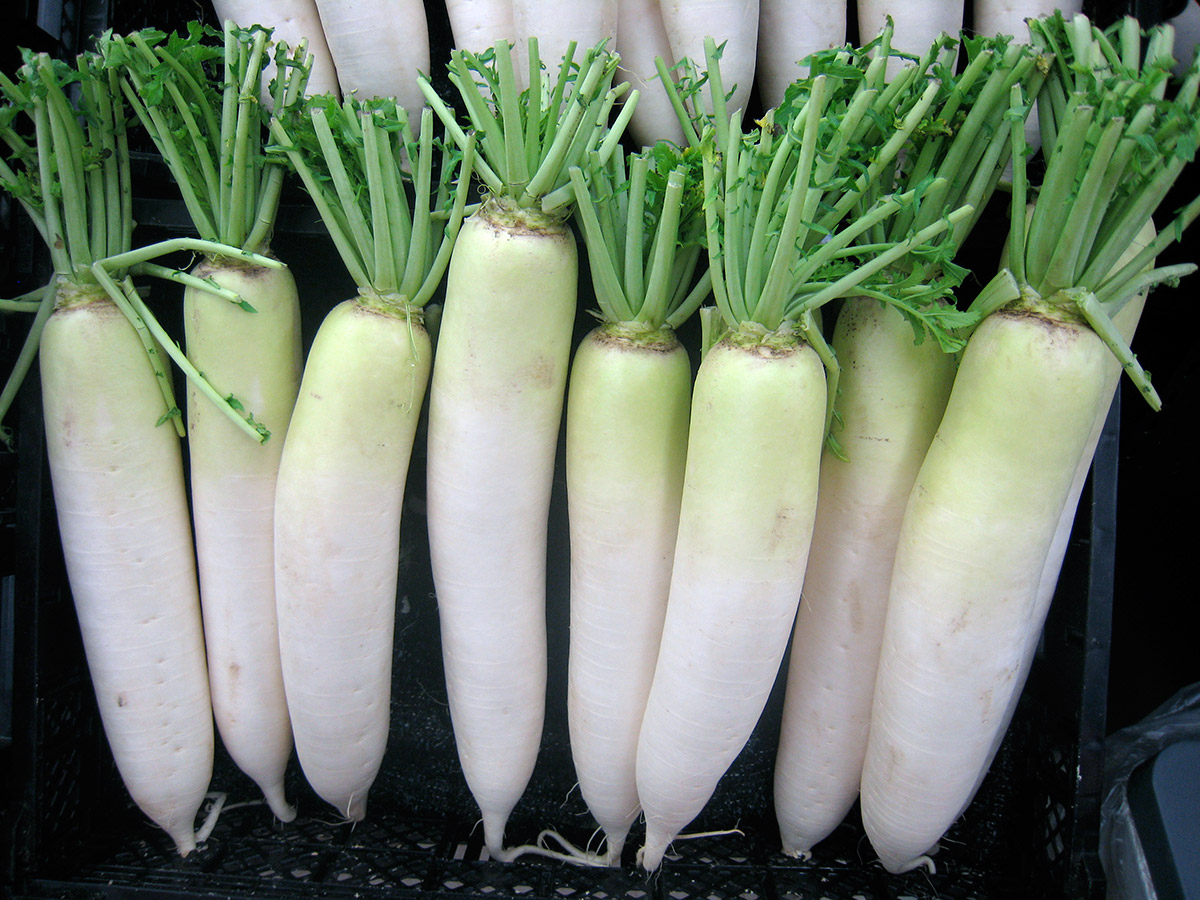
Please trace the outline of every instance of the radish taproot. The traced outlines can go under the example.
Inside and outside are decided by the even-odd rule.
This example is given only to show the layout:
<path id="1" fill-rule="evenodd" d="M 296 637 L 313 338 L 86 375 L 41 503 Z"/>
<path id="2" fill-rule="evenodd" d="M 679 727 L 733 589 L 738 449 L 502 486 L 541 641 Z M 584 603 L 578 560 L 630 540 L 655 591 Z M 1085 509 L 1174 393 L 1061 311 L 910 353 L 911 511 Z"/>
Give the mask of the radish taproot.
<path id="1" fill-rule="evenodd" d="M 274 39 L 295 48 L 304 40 L 312 57 L 311 72 L 305 90 L 309 93 L 327 93 L 338 91 L 337 73 L 325 36 L 315 0 L 284 0 L 267 3 L 262 0 L 213 0 L 213 6 L 218 22 L 231 21 L 242 27 L 257 25 L 270 29 Z M 277 76 L 273 57 L 264 74 L 264 86 Z M 269 99 L 269 91 L 264 91 L 264 100 Z"/>
<path id="2" fill-rule="evenodd" d="M 948 397 L 961 344 L 952 332 L 970 320 L 939 295 L 954 289 L 964 274 L 951 260 L 979 217 L 971 217 L 952 230 L 939 245 L 939 252 L 895 266 L 881 294 L 847 298 L 838 316 L 832 341 L 841 367 L 838 444 L 825 449 L 811 559 L 795 627 L 775 769 L 775 807 L 785 853 L 804 857 L 844 819 L 857 798 L 895 545 L 905 504 Z M 958 48 L 949 41 L 908 91 L 935 77 L 943 83 L 934 118 L 945 125 L 916 136 L 906 150 L 910 163 L 892 177 L 891 189 L 905 190 L 936 174 L 945 180 L 947 195 L 929 198 L 915 214 L 901 213 L 867 240 L 895 239 L 939 216 L 938 202 L 984 208 L 1009 157 L 1010 86 L 1038 78 L 1033 54 L 1005 41 L 968 41 L 968 65 L 956 76 L 946 65 Z M 921 307 L 926 325 L 908 311 L 915 305 Z M 920 286 L 937 278 L 937 291 Z"/>
<path id="3" fill-rule="evenodd" d="M 0 141 L 12 155 L 0 164 L 0 185 L 18 199 L 46 244 L 54 273 L 43 294 L 53 302 L 39 345 L 46 444 L 64 559 L 101 721 L 121 779 L 140 809 L 169 835 L 180 855 L 190 854 L 207 832 L 194 826 L 212 774 L 214 736 L 191 530 L 179 438 L 181 422 L 156 325 L 147 310 L 133 311 L 127 297 L 135 293 L 125 264 L 105 262 L 129 254 L 133 229 L 126 115 L 116 77 L 94 53 L 81 54 L 72 65 L 28 52 L 15 81 L 0 74 Z M 68 100 L 67 89 L 77 89 L 77 105 Z"/>
<path id="4" fill-rule="evenodd" d="M 1173 63 L 1160 29 L 1148 34 L 1145 65 L 1140 30 L 1120 22 L 1104 34 L 1083 17 L 1052 16 L 1034 33 L 1055 50 L 1055 63 L 1039 97 L 1042 133 L 1051 135 L 1046 173 L 1029 224 L 1025 224 L 1024 130 L 1013 129 L 1014 187 L 1007 266 L 996 277 L 1016 280 L 1022 295 L 1010 304 L 976 301 L 983 321 L 970 336 L 944 417 L 910 496 L 898 542 L 861 787 L 864 826 L 885 867 L 894 872 L 932 863 L 927 854 L 973 798 L 1000 743 L 1046 614 L 1038 604 L 1050 551 L 1096 422 L 1110 401 L 1111 352 L 1153 405 L 1158 397 L 1111 319 L 1140 289 L 1193 271 L 1194 265 L 1144 271 L 1147 262 L 1180 233 L 1200 205 L 1195 201 L 1145 249 L 1116 266 L 1174 183 L 1200 132 L 1196 97 L 1200 74 L 1194 67 L 1170 105 L 1158 98 Z"/>
<path id="5" fill-rule="evenodd" d="M 432 363 L 431 343 L 423 324 L 423 309 L 442 280 L 466 207 L 473 149 L 469 141 L 465 157 L 434 145 L 429 109 L 417 144 L 404 109 L 391 99 L 358 100 L 313 96 L 300 113 L 272 121 L 272 134 L 302 179 L 360 293 L 336 306 L 326 317 L 314 339 L 280 465 L 276 498 L 275 549 L 280 649 L 284 685 L 302 771 L 317 793 L 351 822 L 364 818 L 369 790 L 382 763 L 389 729 L 393 631 L 400 556 L 400 526 L 410 457 Z M 410 202 L 405 191 L 409 170 L 415 196 Z"/>
<path id="6" fill-rule="evenodd" d="M 703 357 L 694 390 L 679 528 L 661 645 L 637 747 L 637 788 L 646 818 L 646 838 L 638 859 L 647 870 L 657 869 L 670 842 L 701 812 L 723 774 L 749 738 L 776 678 L 799 602 L 815 511 L 819 461 L 836 384 L 836 364 L 810 314 L 828 300 L 847 295 L 914 248 L 922 247 L 970 209 L 958 210 L 939 223 L 857 261 L 847 248 L 855 237 L 916 201 L 913 195 L 867 201 L 858 218 L 847 223 L 831 198 L 861 199 L 879 174 L 852 157 L 850 136 L 863 117 L 844 115 L 859 95 L 874 98 L 860 76 L 844 75 L 814 77 L 793 119 L 778 127 L 769 114 L 749 136 L 743 134 L 739 112 L 730 117 L 725 146 L 717 147 L 714 129 L 706 127 L 703 138 L 706 234 L 713 291 L 727 331 Z M 898 122 L 903 136 L 921 121 L 932 95 Z M 880 156 L 897 153 L 904 141 L 879 140 Z"/>
<path id="7" fill-rule="evenodd" d="M 188 396 L 190 483 L 213 707 L 222 741 L 239 768 L 257 782 L 276 817 L 289 822 L 296 813 L 284 796 L 283 778 L 293 744 L 279 663 L 273 537 L 276 480 L 283 441 L 298 391 L 301 361 L 299 297 L 295 283 L 287 267 L 249 264 L 242 256 L 208 254 L 194 268 L 184 294 L 185 337 L 189 360 L 223 391 L 235 393 L 253 426 L 248 439 L 244 422 L 233 422 L 192 384 Z M 264 158 L 265 122 L 258 102 L 271 34 L 260 28 L 243 29 L 227 21 L 220 43 L 210 42 L 202 30 L 170 38 L 154 31 L 109 37 L 102 46 L 109 64 L 121 70 L 126 97 L 158 147 L 181 192 L 188 212 L 201 238 L 267 255 L 286 167 Z M 301 99 L 307 68 L 303 45 L 293 50 L 277 41 L 274 48 L 281 77 L 273 82 L 273 108 L 278 115 Z M 234 304 L 213 296 L 209 284 L 239 298 Z"/>
<path id="8" fill-rule="evenodd" d="M 684 157 L 664 143 L 629 159 L 616 152 L 609 166 L 570 170 L 602 323 L 586 335 L 574 355 L 567 398 L 566 427 L 566 473 L 571 562 L 568 715 L 571 750 L 581 794 L 606 836 L 606 864 L 619 865 L 627 834 L 639 811 L 635 771 L 638 734 L 656 660 L 672 567 L 686 454 L 692 370 L 688 354 L 674 334 L 710 291 L 706 270 L 696 278 L 703 246 L 697 153 Z"/>
<path id="9" fill-rule="evenodd" d="M 450 264 L 430 395 L 427 478 L 430 551 L 438 603 L 448 698 L 459 757 L 469 787 L 482 812 L 486 847 L 493 859 L 511 859 L 515 851 L 504 846 L 504 828 L 532 773 L 543 726 L 547 659 L 545 610 L 547 517 L 576 305 L 578 265 L 574 238 L 564 219 L 574 195 L 566 172 L 597 146 L 601 163 L 614 151 L 636 102 L 627 100 L 611 131 L 605 123 L 622 89 L 610 87 L 618 58 L 601 48 L 590 49 L 576 62 L 572 45 L 546 90 L 539 83 L 518 94 L 509 45 L 500 41 L 491 63 L 464 51 L 453 52 L 450 73 L 479 139 L 480 157 L 475 166 L 489 194 L 463 225 Z M 459 144 L 467 140 L 453 113 L 423 78 L 421 90 Z M 531 76 L 541 72 L 536 42 L 531 42 Z"/>

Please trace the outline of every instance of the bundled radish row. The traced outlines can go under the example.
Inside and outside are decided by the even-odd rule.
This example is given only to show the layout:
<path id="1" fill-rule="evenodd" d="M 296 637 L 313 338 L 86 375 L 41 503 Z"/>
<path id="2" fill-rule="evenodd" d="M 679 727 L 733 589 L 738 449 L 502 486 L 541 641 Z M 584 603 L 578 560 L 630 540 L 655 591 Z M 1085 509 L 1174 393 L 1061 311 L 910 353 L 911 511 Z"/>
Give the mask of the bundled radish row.
<path id="1" fill-rule="evenodd" d="M 63 65 L 32 57 L 17 81 L 5 80 L 3 185 L 20 197 L 51 249 L 57 274 L 38 306 L 51 466 L 68 568 L 106 731 L 130 793 L 186 854 L 211 773 L 214 717 L 223 743 L 284 822 L 296 815 L 281 788 L 293 741 L 305 779 L 345 820 L 361 820 L 388 742 L 401 512 L 417 425 L 428 390 L 427 523 L 449 705 L 459 760 L 495 860 L 534 852 L 588 865 L 618 865 L 637 817 L 646 819 L 639 864 L 653 871 L 701 811 L 755 727 L 792 642 L 774 784 L 783 851 L 806 856 L 860 799 L 867 835 L 890 872 L 918 867 L 973 797 L 999 743 L 1030 665 L 1096 435 L 1120 370 L 1155 397 L 1128 344 L 1146 290 L 1195 268 L 1153 269 L 1153 259 L 1200 211 L 1196 201 L 1155 238 L 1149 219 L 1200 140 L 1199 71 L 1170 86 L 1170 32 L 1053 16 L 1033 23 L 1031 40 L 937 38 L 910 55 L 888 22 L 871 42 L 814 52 L 771 110 L 750 126 L 731 32 L 693 35 L 687 51 L 649 54 L 654 75 L 638 83 L 602 39 L 507 42 L 500 26 L 450 55 L 451 99 L 415 75 L 416 103 L 387 87 L 303 96 L 310 60 L 261 28 L 109 36 L 68 75 L 83 82 L 81 118 L 65 98 Z M 505 825 L 530 782 L 541 741 L 547 681 L 546 572 L 548 509 L 564 403 L 571 566 L 568 707 L 571 748 L 583 798 L 606 837 L 603 853 L 579 848 L 548 830 L 535 845 L 506 845 Z M 301 371 L 297 289 L 268 246 L 286 168 L 313 201 L 359 294 L 330 307 Z M 199 239 L 133 252 L 125 123 L 132 116 L 148 131 L 178 184 Z M 956 302 L 967 272 L 953 260 L 1011 170 L 1009 247 L 971 304 Z M 186 355 L 153 320 L 130 277 L 165 276 L 185 285 Z M 601 324 L 574 348 L 579 233 L 587 254 Z M 189 376 L 190 521 L 177 436 L 185 431 L 163 355 Z M 676 142 L 649 143 L 634 126 L 648 94 L 671 113 Z M 1036 96 L 1046 177 L 1028 184 L 1026 124 Z M 184 245 L 206 256 L 189 274 L 153 264 L 154 255 Z M 696 313 L 703 321 L 698 370 L 675 332 Z M 424 310 L 445 282 L 435 348 Z M 682 4 L 662 5 L 666 33 L 683 35 Z M 92 344 L 89 379 L 69 341 Z M 743 23 L 758 23 L 757 4 L 738 4 Z"/>

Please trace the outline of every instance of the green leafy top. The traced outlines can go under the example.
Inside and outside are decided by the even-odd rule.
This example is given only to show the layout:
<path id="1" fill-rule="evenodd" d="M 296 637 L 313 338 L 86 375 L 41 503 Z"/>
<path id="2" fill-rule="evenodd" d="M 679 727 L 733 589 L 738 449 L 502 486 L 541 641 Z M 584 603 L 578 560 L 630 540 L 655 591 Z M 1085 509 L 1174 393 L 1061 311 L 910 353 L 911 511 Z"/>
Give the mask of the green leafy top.
<path id="1" fill-rule="evenodd" d="M 263 74 L 273 54 L 279 75 L 270 84 L 270 98 L 276 112 L 292 106 L 301 98 L 311 63 L 304 44 L 292 49 L 282 42 L 270 44 L 271 31 L 257 26 L 242 29 L 227 21 L 222 33 L 192 22 L 185 34 L 169 34 L 151 28 L 122 37 L 107 33 L 100 38 L 100 50 L 107 64 L 120 73 L 122 87 L 132 109 L 153 140 L 179 186 L 189 214 L 201 238 L 252 251 L 268 246 L 277 211 L 285 168 L 271 162 L 263 152 L 267 114 L 261 101 Z"/>
<path id="2" fill-rule="evenodd" d="M 102 71 L 96 54 L 80 54 L 73 64 L 26 51 L 15 81 L 0 73 L 0 91 L 6 104 L 0 108 L 0 139 L 7 151 L 7 160 L 0 155 L 0 184 L 21 202 L 48 247 L 56 275 L 81 284 L 94 284 L 90 267 L 97 260 L 127 251 L 131 245 L 133 222 L 125 113 L 115 78 Z M 67 93 L 77 88 L 77 102 L 72 102 Z"/>
<path id="3" fill-rule="evenodd" d="M 1186 205 L 1146 248 L 1118 267 L 1118 262 L 1163 201 L 1185 165 L 1193 160 L 1200 137 L 1200 64 L 1194 62 L 1181 82 L 1172 86 L 1169 73 L 1173 65 L 1171 28 L 1159 26 L 1144 33 L 1134 19 L 1125 19 L 1102 31 L 1081 14 L 1068 21 L 1059 13 L 1029 23 L 1034 42 L 1055 55 L 1055 63 L 1037 99 L 1047 168 L 1031 216 L 1024 216 L 1025 198 L 1031 195 L 1024 164 L 1024 135 L 1014 128 L 1014 211 L 1010 217 L 1009 274 L 1021 287 L 1022 303 L 1049 304 L 1083 318 L 1109 346 L 1154 408 L 1160 404 L 1148 378 L 1111 322 L 1111 316 L 1140 291 L 1159 282 L 1173 281 L 1195 269 L 1191 264 L 1147 270 L 1155 256 L 1177 239 L 1200 212 L 1200 196 Z"/>
<path id="4" fill-rule="evenodd" d="M 576 197 L 576 215 L 581 223 L 601 318 L 605 323 L 632 325 L 650 332 L 677 328 L 694 312 L 711 290 L 707 269 L 696 279 L 696 272 L 704 247 L 702 160 L 698 150 L 679 150 L 667 142 L 661 142 L 627 158 L 620 149 L 603 165 L 595 153 L 589 155 L 586 177 L 581 167 L 572 167 L 570 174 Z"/>
<path id="5" fill-rule="evenodd" d="M 473 138 L 461 153 L 451 142 L 433 140 L 432 111 L 424 109 L 419 141 L 414 139 L 406 110 L 390 98 L 359 99 L 350 96 L 340 103 L 331 95 L 317 95 L 271 122 L 271 132 L 279 149 L 300 176 L 321 215 L 350 274 L 364 295 L 407 311 L 419 310 L 430 299 L 442 276 L 465 211 L 474 154 Z"/>
<path id="6" fill-rule="evenodd" d="M 569 169 L 582 163 L 586 154 L 595 149 L 602 163 L 614 152 L 636 105 L 636 91 L 627 99 L 612 127 L 608 127 L 609 114 L 628 86 L 611 87 L 619 59 L 602 44 L 588 50 L 576 64 L 574 43 L 570 44 L 553 80 L 549 80 L 539 58 L 536 39 L 529 39 L 529 87 L 522 92 L 516 87 L 511 48 L 504 40 L 482 55 L 454 49 L 449 66 L 450 80 L 461 96 L 471 128 L 478 134 L 480 158 L 474 167 L 490 193 L 522 208 L 565 215 L 574 196 L 569 180 Z M 419 86 L 451 137 L 463 148 L 468 139 L 450 107 L 437 95 L 427 79 L 421 76 Z"/>

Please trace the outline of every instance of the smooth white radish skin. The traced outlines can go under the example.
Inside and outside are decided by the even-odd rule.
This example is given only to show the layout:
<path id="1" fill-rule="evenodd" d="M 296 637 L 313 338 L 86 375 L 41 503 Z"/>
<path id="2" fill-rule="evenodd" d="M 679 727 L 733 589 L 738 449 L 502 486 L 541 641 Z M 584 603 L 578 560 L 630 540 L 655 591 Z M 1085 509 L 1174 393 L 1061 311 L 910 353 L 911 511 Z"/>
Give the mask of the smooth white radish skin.
<path id="1" fill-rule="evenodd" d="M 808 73 L 807 67 L 799 65 L 800 61 L 815 52 L 843 45 L 847 39 L 847 0 L 810 0 L 804 3 L 793 0 L 760 0 L 757 60 L 757 82 L 763 107 L 768 109 L 778 107 L 788 86 Z"/>
<path id="2" fill-rule="evenodd" d="M 660 0 L 662 17 L 674 58 L 678 61 L 686 57 L 703 70 L 705 57 L 704 39 L 711 36 L 718 45 L 726 44 L 719 64 L 725 91 L 734 93 L 727 106 L 730 113 L 746 109 L 755 78 L 759 20 L 759 0 Z"/>
<path id="3" fill-rule="evenodd" d="M 969 804 L 999 743 L 996 734 L 1006 724 L 1013 694 L 1019 692 L 1033 633 L 1042 626 L 1034 608 L 1046 557 L 1093 424 L 1109 399 L 1103 390 L 1109 352 L 1090 329 L 1020 310 L 994 313 L 977 328 L 966 348 L 943 419 L 913 489 L 900 534 L 881 651 L 861 791 L 862 818 L 869 838 L 887 870 L 898 873 L 929 862 L 925 855 Z"/>
<path id="4" fill-rule="evenodd" d="M 842 822 L 857 798 L 867 738 L 875 676 L 897 538 L 909 493 L 939 422 L 954 379 L 955 359 L 929 338 L 916 345 L 911 325 L 896 310 L 873 299 L 849 298 L 838 317 L 832 343 L 842 370 L 837 403 L 844 426 L 837 435 L 849 460 L 824 451 L 810 560 L 794 631 L 774 777 L 774 797 L 784 853 L 803 857 Z"/>
<path id="5" fill-rule="evenodd" d="M 796 613 L 812 534 L 827 391 L 822 366 L 812 348 L 796 344 L 739 346 L 726 338 L 710 349 L 701 365 L 694 391 L 683 495 L 669 600 L 657 664 L 639 738 L 636 768 L 638 794 L 646 817 L 646 837 L 640 863 L 648 870 L 656 870 L 670 842 L 702 811 L 720 779 L 750 737 L 775 680 Z"/>
<path id="6" fill-rule="evenodd" d="M 894 0 L 857 0 L 858 32 L 862 43 L 872 39 L 884 29 L 888 16 L 892 18 L 894 26 L 891 44 L 893 50 L 919 57 L 926 52 L 943 32 L 956 37 L 962 29 L 964 17 L 963 0 L 918 0 L 914 2 L 898 3 Z M 907 63 L 892 57 L 888 62 L 887 71 L 889 79 Z"/>
<path id="7" fill-rule="evenodd" d="M 616 79 L 639 91 L 638 104 L 626 130 L 636 146 L 645 147 L 663 139 L 680 146 L 684 146 L 684 135 L 666 91 L 657 76 L 655 59 L 660 56 L 670 69 L 675 61 L 663 23 L 659 0 L 619 0 L 615 49 L 621 57 Z"/>
<path id="8" fill-rule="evenodd" d="M 40 342 L 40 357 L 47 450 L 65 562 L 102 723 L 122 780 L 139 808 L 171 837 L 182 856 L 196 848 L 194 821 L 211 779 L 214 741 L 199 600 L 179 438 L 170 425 L 156 425 L 164 414 L 163 398 L 139 338 L 128 321 L 106 297 L 64 286 Z"/>
<path id="9" fill-rule="evenodd" d="M 296 814 L 284 797 L 283 780 L 293 742 L 280 669 L 275 591 L 274 523 L 276 478 L 286 433 L 299 386 L 301 366 L 299 301 L 291 271 L 220 260 L 200 263 L 192 273 L 237 293 L 255 308 L 253 314 L 212 294 L 188 287 L 184 299 L 185 338 L 189 357 L 219 391 L 232 394 L 273 434 L 264 444 L 252 440 L 189 382 L 188 424 L 193 515 L 213 710 L 222 741 L 237 766 L 258 784 L 275 816 L 289 822 Z"/>
<path id="10" fill-rule="evenodd" d="M 219 20 L 230 20 L 243 27 L 248 27 L 256 24 L 273 29 L 272 39 L 285 41 L 289 47 L 296 47 L 302 38 L 308 41 L 307 48 L 312 57 L 311 73 L 305 89 L 307 94 L 338 93 L 338 78 L 333 59 L 328 47 L 315 0 L 277 0 L 268 5 L 261 0 L 213 0 L 214 9 Z M 276 75 L 273 61 L 264 71 L 264 95 L 268 95 L 270 80 Z"/>
<path id="11" fill-rule="evenodd" d="M 581 794 L 606 836 L 608 864 L 618 866 L 627 834 L 640 809 L 635 776 L 637 741 L 657 656 L 670 581 L 677 532 L 687 446 L 691 377 L 688 354 L 669 332 L 639 337 L 620 325 L 598 327 L 586 337 L 575 354 L 568 393 L 566 425 L 566 470 L 571 559 L 568 719 L 572 756 Z"/>
<path id="12" fill-rule="evenodd" d="M 362 0 L 316 0 L 326 39 L 335 64 L 339 86 L 343 95 L 355 94 L 360 99 L 379 97 L 393 98 L 408 111 L 415 134 L 418 130 L 421 110 L 426 103 L 417 85 L 417 74 L 431 72 L 428 27 L 423 0 L 391 0 L 384 4 Z"/>
<path id="13" fill-rule="evenodd" d="M 460 762 L 468 785 L 482 813 L 486 846 L 492 858 L 511 858 L 503 844 L 504 826 L 532 774 L 542 731 L 546 683 L 545 568 L 548 511 L 575 311 L 578 270 L 575 240 L 565 224 L 491 200 L 464 222 L 451 259 L 430 396 L 427 497 L 432 571 L 437 595 L 448 698 Z"/>
<path id="14" fill-rule="evenodd" d="M 511 45 L 515 43 L 516 32 L 513 17 L 513 3 L 509 0 L 446 0 L 445 6 L 449 17 L 454 47 L 477 54 L 493 47 L 500 40 L 507 41 Z"/>
<path id="15" fill-rule="evenodd" d="M 382 762 L 388 733 L 394 618 L 399 565 L 401 512 L 412 447 L 431 364 L 429 337 L 419 323 L 358 301 L 346 301 L 330 311 L 314 339 L 282 457 L 276 499 L 276 569 L 280 646 L 284 682 L 300 766 L 313 789 L 350 821 L 363 820 L 369 791 Z"/>
<path id="16" fill-rule="evenodd" d="M 538 40 L 538 54 L 543 64 L 554 74 L 572 41 L 576 44 L 575 59 L 580 59 L 585 50 L 594 47 L 603 39 L 611 50 L 617 35 L 618 5 L 616 0 L 513 0 L 514 30 L 517 38 L 514 48 L 514 64 L 518 81 L 522 84 L 528 84 L 528 39 L 535 36 Z"/>

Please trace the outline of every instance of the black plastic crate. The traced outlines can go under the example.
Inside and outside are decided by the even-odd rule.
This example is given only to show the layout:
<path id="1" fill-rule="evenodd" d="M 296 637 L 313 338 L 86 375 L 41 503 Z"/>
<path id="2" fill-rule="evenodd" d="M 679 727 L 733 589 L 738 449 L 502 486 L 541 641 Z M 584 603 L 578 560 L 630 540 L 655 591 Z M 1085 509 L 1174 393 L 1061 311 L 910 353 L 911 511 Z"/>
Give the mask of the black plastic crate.
<path id="1" fill-rule="evenodd" d="M 424 429 L 418 432 L 405 511 L 388 755 L 371 794 L 367 821 L 347 826 L 309 790 L 293 759 L 287 790 L 301 808 L 297 821 L 281 826 L 261 804 L 226 808 L 208 842 L 184 860 L 132 804 L 120 783 L 100 728 L 62 565 L 42 441 L 38 382 L 32 375 L 20 399 L 17 452 L 5 456 L 0 504 L 6 545 L 0 608 L 0 727 L 0 825 L 0 896 L 106 898 L 511 898 L 515 900 L 861 900 L 1039 898 L 1098 900 L 1104 893 L 1097 852 L 1116 514 L 1117 412 L 1115 406 L 1099 448 L 1037 661 L 1009 732 L 978 797 L 943 843 L 936 874 L 887 875 L 875 861 L 855 812 L 805 863 L 782 856 L 771 806 L 771 775 L 781 696 L 778 686 L 754 736 L 691 831 L 737 829 L 737 833 L 679 842 L 661 871 L 648 877 L 632 866 L 637 825 L 622 869 L 579 868 L 532 856 L 504 865 L 486 860 L 477 813 L 458 766 L 446 701 L 423 511 Z M 511 843 L 532 842 L 542 828 L 553 828 L 578 845 L 594 839 L 593 824 L 575 787 L 566 731 L 567 557 L 563 476 L 560 468 L 552 501 L 549 564 L 549 680 L 546 729 L 537 769 L 507 828 Z M 305 339 L 310 341 L 325 311 L 354 291 L 312 209 L 298 192 L 289 196 L 274 247 L 303 285 Z M 65 36 L 106 21 L 123 31 L 151 23 L 170 29 L 210 10 L 196 1 L 156 4 L 91 1 L 62 11 L 77 18 Z M 150 190 L 137 201 L 142 229 L 170 234 L 183 227 L 182 205 Z M 226 792 L 230 806 L 259 799 L 254 785 L 220 754 L 211 789 Z M 430 2 L 435 55 L 449 41 L 440 3 Z M 154 287 L 150 300 L 171 331 L 172 288 Z M 589 326 L 587 269 L 581 272 L 580 334 Z M 36 245 L 13 265 L 27 273 L 38 267 Z M 150 156 L 140 161 L 148 178 L 162 177 Z"/>

